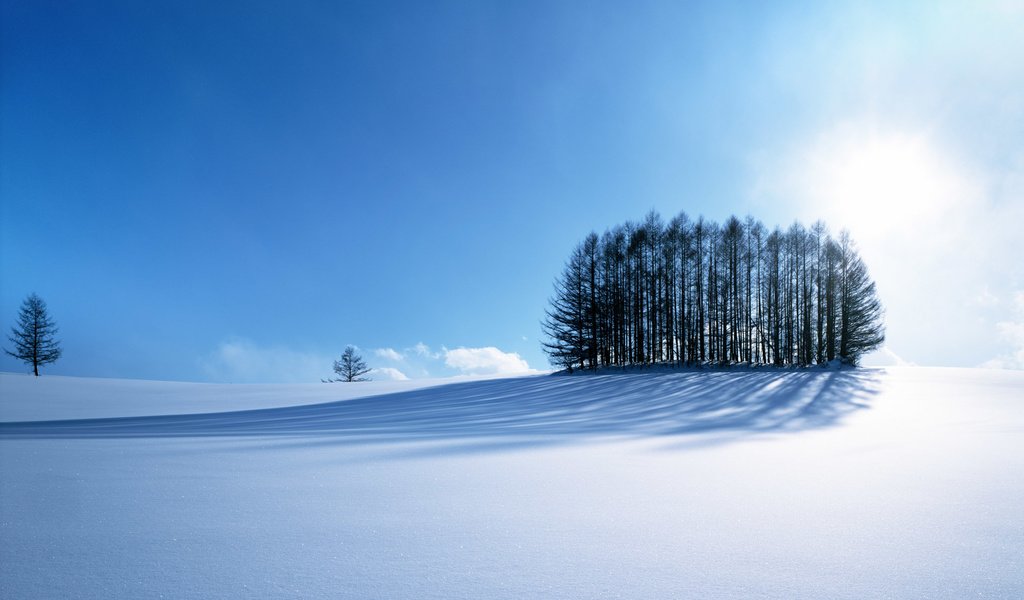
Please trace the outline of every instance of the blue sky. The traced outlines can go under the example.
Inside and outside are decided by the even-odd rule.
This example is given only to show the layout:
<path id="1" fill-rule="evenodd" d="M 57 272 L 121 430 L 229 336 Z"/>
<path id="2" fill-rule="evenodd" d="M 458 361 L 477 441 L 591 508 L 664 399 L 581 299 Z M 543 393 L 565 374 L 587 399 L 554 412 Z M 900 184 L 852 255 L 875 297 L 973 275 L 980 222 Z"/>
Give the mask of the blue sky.
<path id="1" fill-rule="evenodd" d="M 751 214 L 771 225 L 825 218 L 833 228 L 850 227 L 878 283 L 890 326 L 886 358 L 920 364 L 1024 367 L 1024 249 L 1017 229 L 1024 218 L 1024 12 L 1015 2 L 839 3 L 500 3 L 18 2 L 2 0 L 0 117 L 0 325 L 8 331 L 22 299 L 33 290 L 45 299 L 62 329 L 66 357 L 45 372 L 72 375 L 214 381 L 313 381 L 330 374 L 330 361 L 348 344 L 357 345 L 371 364 L 410 377 L 548 367 L 539 345 L 539 324 L 554 277 L 579 238 L 655 209 L 668 217 L 682 210 L 712 218 Z M 0 369 L 21 372 L 25 367 L 4 356 Z"/>

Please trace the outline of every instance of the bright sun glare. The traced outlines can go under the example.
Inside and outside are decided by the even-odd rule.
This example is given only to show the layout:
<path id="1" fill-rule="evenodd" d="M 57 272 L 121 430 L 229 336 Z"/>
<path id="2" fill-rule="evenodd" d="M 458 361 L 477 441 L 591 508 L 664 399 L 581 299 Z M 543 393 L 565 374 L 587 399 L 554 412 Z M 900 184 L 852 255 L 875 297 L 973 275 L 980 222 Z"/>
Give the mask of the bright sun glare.
<path id="1" fill-rule="evenodd" d="M 828 221 L 836 226 L 849 228 L 856 239 L 883 237 L 896 231 L 905 231 L 920 222 L 930 220 L 945 213 L 956 200 L 962 187 L 956 176 L 937 155 L 924 138 L 900 135 L 876 136 L 849 139 L 818 154 L 819 168 L 815 169 L 817 197 L 827 199 Z"/>

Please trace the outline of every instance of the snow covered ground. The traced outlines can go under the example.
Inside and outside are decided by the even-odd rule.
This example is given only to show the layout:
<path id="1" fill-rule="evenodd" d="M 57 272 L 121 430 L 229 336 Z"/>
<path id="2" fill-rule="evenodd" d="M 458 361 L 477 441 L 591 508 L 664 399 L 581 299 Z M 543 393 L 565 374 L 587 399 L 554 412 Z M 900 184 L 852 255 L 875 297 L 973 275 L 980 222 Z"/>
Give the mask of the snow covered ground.
<path id="1" fill-rule="evenodd" d="M 219 384 L 47 376 L 37 378 L 27 374 L 0 373 L 0 393 L 11 400 L 0 401 L 0 421 L 50 420 L 167 414 L 202 413 L 301 405 L 349 399 L 417 389 L 451 383 L 452 379 L 422 379 L 399 381 L 369 381 L 350 384 Z"/>
<path id="2" fill-rule="evenodd" d="M 311 598 L 911 598 L 1024 598 L 1024 372 L 888 367 L 853 371 L 761 371 L 610 374 L 572 377 L 541 376 L 417 387 L 416 382 L 295 386 L 231 386 L 1 375 L 0 384 L 0 598 Z"/>

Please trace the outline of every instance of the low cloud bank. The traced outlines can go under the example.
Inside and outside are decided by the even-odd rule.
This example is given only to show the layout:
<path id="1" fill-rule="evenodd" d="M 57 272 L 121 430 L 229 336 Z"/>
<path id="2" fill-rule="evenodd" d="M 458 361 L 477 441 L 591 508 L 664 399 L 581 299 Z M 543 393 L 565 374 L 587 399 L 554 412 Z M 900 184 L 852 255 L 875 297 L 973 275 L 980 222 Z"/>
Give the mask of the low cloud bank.
<path id="1" fill-rule="evenodd" d="M 330 374 L 334 358 L 317 353 L 296 351 L 279 345 L 263 346 L 244 338 L 232 338 L 219 344 L 214 351 L 200 359 L 200 367 L 208 381 L 222 383 L 293 383 L 316 382 Z"/>
<path id="2" fill-rule="evenodd" d="M 432 377 L 450 375 L 472 375 L 476 376 L 526 374 L 537 372 L 517 353 L 504 351 L 494 346 L 476 347 L 468 347 L 462 346 L 452 349 L 443 346 L 436 351 L 422 341 L 412 346 L 399 351 L 392 348 L 381 348 L 374 351 L 376 358 L 384 363 L 384 369 L 401 367 L 402 372 L 415 377 Z"/>
<path id="3" fill-rule="evenodd" d="M 246 338 L 232 337 L 218 344 L 216 348 L 199 359 L 199 365 L 206 381 L 220 383 L 310 383 L 334 376 L 332 365 L 340 356 L 340 351 L 335 355 L 311 351 L 300 351 L 281 345 L 263 345 Z M 442 346 L 438 351 L 421 342 L 414 346 L 400 350 L 388 347 L 359 352 L 371 370 L 367 377 L 377 381 L 405 381 L 411 379 L 465 375 L 478 376 L 500 376 L 537 373 L 518 353 L 504 351 L 494 346 L 449 348 Z"/>

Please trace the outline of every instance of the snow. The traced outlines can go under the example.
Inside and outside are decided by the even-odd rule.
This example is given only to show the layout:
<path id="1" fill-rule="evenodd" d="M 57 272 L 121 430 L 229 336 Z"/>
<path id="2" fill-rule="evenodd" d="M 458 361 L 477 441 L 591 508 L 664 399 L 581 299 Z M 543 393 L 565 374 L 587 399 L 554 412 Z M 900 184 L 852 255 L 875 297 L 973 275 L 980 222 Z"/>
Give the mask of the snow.
<path id="1" fill-rule="evenodd" d="M 11 400 L 0 401 L 0 421 L 23 421 L 217 412 L 310 404 L 364 397 L 423 388 L 448 383 L 452 380 L 433 378 L 399 381 L 371 381 L 344 383 L 276 384 L 219 384 L 49 376 L 35 377 L 30 374 L 0 373 L 0 395 Z"/>
<path id="2" fill-rule="evenodd" d="M 413 389 L 417 382 L 312 386 L 235 386 L 0 376 L 0 597 L 477 598 L 707 598 L 1024 597 L 1024 436 L 1024 372 L 895 367 L 853 370 L 617 373 L 594 376 L 542 376 L 465 382 Z"/>

